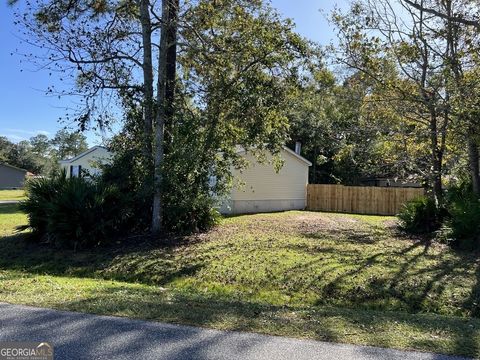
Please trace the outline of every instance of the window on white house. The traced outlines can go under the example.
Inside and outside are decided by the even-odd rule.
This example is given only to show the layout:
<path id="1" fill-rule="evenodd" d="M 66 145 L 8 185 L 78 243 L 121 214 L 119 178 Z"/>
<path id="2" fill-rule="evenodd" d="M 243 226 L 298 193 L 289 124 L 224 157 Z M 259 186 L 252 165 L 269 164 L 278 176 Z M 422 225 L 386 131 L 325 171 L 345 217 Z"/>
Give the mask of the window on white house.
<path id="1" fill-rule="evenodd" d="M 72 165 L 70 168 L 71 170 L 71 177 L 80 177 L 81 175 L 81 165 L 75 166 Z"/>

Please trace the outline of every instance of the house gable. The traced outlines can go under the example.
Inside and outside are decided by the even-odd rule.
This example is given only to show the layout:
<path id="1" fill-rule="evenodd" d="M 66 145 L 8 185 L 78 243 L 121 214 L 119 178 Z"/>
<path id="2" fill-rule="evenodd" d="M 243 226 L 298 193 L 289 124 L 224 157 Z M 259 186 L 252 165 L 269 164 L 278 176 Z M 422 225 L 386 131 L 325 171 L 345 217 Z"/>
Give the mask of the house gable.
<path id="1" fill-rule="evenodd" d="M 86 171 L 92 175 L 99 174 L 100 170 L 97 163 L 106 164 L 111 161 L 112 154 L 105 147 L 99 146 L 95 146 L 71 159 L 60 161 L 60 165 L 66 172 L 68 176 L 72 176 L 74 173 L 74 177 L 82 171 Z"/>
<path id="2" fill-rule="evenodd" d="M 250 163 L 247 168 L 240 170 L 234 169 L 232 174 L 234 179 L 234 185 L 228 197 L 221 206 L 220 211 L 224 213 L 244 213 L 267 212 L 300 209 L 304 209 L 306 205 L 306 188 L 308 181 L 308 174 L 310 162 L 296 154 L 284 148 L 280 153 L 280 157 L 283 161 L 283 165 L 277 173 L 273 164 L 274 156 L 267 152 L 265 162 L 259 162 L 253 154 L 245 151 L 239 151 L 246 159 Z"/>
<path id="3" fill-rule="evenodd" d="M 24 186 L 25 178 L 27 171 L 11 165 L 0 163 L 0 189 L 5 189 L 20 188 Z"/>

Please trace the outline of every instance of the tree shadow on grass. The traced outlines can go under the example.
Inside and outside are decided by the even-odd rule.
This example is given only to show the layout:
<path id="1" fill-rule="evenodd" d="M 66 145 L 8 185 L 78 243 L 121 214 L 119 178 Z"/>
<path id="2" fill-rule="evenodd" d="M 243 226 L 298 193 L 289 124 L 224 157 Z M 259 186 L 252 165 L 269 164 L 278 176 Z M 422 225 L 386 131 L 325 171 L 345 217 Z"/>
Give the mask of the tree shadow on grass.
<path id="1" fill-rule="evenodd" d="M 405 348 L 471 356 L 479 356 L 479 337 L 480 320 L 426 315 L 320 307 L 304 309 L 281 306 L 271 306 L 250 302 L 230 301 L 217 297 L 207 297 L 200 294 L 190 296 L 162 291 L 153 287 L 145 287 L 127 290 L 123 285 L 111 284 L 98 289 L 87 297 L 68 302 L 50 299 L 48 306 L 68 310 L 98 314 L 106 314 L 237 331 L 251 331 L 274 335 L 308 338 L 330 342 L 353 343 L 385 347 Z M 176 344 L 168 359 L 197 359 L 210 358 L 209 347 L 223 341 L 229 333 L 215 333 L 205 339 L 200 336 L 197 329 L 184 329 L 179 336 L 165 330 L 159 332 L 152 323 L 135 324 L 102 318 L 85 318 L 76 314 L 60 317 L 39 312 L 31 316 L 20 317 L 24 329 L 31 329 L 30 339 L 38 337 L 38 324 L 62 330 L 65 335 L 55 345 L 59 352 L 80 348 L 87 355 L 101 355 L 102 339 L 117 338 L 123 344 L 117 349 L 110 349 L 107 355 L 111 358 L 129 353 L 135 358 L 142 358 L 141 353 L 148 345 L 169 348 L 169 344 Z M 256 338 L 235 349 L 237 357 L 241 357 L 242 351 L 248 352 L 248 346 L 258 346 L 269 338 Z M 5 324 L 19 322 L 18 313 L 12 312 L 10 319 L 1 317 Z M 8 335 L 8 325 L 2 329 L 2 336 Z M 80 316 L 81 322 L 71 321 Z M 78 334 L 97 334 L 84 337 Z"/>
<path id="2" fill-rule="evenodd" d="M 478 320 L 444 318 L 444 323 L 416 320 L 409 315 L 368 312 L 366 308 L 377 302 L 387 299 L 399 300 L 402 304 L 397 309 L 412 312 L 420 312 L 427 308 L 431 310 L 431 305 L 452 279 L 450 274 L 466 272 L 476 265 L 474 257 L 461 253 L 451 257 L 437 259 L 435 266 L 418 265 L 426 258 L 431 258 L 430 245 L 422 242 L 412 242 L 398 249 L 378 249 L 361 257 L 356 257 L 356 250 L 332 246 L 328 247 L 315 245 L 322 239 L 318 234 L 304 234 L 311 242 L 307 244 L 298 243 L 281 245 L 299 251 L 324 255 L 340 254 L 340 259 L 348 257 L 357 259 L 352 269 L 338 273 L 318 294 L 319 300 L 316 307 L 301 310 L 300 318 L 290 315 L 294 311 L 286 307 L 274 307 L 251 303 L 228 301 L 217 296 L 209 297 L 202 295 L 195 299 L 178 295 L 166 299 L 164 293 L 137 289 L 139 296 L 126 296 L 124 288 L 111 288 L 97 291 L 88 298 L 67 303 L 53 302 L 51 306 L 72 310 L 121 315 L 237 330 L 252 330 L 280 335 L 291 335 L 306 336 L 321 340 L 355 342 L 359 335 L 365 343 L 381 346 L 395 346 L 396 341 L 407 341 L 409 346 L 420 349 L 428 349 L 434 345 L 441 349 L 441 338 L 445 332 L 455 339 L 456 352 L 463 353 L 461 348 L 466 347 L 470 353 L 478 354 Z M 201 258 L 191 259 L 181 264 L 176 263 L 175 252 L 179 247 L 160 247 L 156 244 L 146 243 L 76 252 L 56 249 L 26 241 L 24 234 L 0 238 L 0 269 L 18 270 L 34 274 L 44 274 L 81 277 L 100 277 L 153 284 L 165 284 L 179 277 L 193 276 L 205 266 Z M 389 254 L 403 258 L 398 268 L 386 278 L 382 274 L 364 281 L 361 286 L 342 294 L 342 284 L 351 277 L 365 274 L 372 266 L 381 265 L 387 269 L 389 265 Z M 381 334 L 381 326 L 394 326 L 395 322 L 417 329 L 417 336 L 408 340 L 391 339 Z M 329 298 L 343 298 L 345 304 L 357 309 L 316 311 Z M 345 235 L 347 242 L 367 246 L 372 245 L 370 237 L 366 242 L 364 235 L 356 239 L 354 232 L 348 230 L 342 235 L 335 231 L 326 234 L 332 238 Z M 318 260 L 293 265 L 284 278 L 289 282 L 290 273 L 308 272 L 315 267 L 324 265 Z M 469 310 L 476 306 L 480 290 L 472 290 L 471 298 L 462 305 Z M 432 329 L 441 329 L 430 338 L 421 335 L 431 333 Z M 346 325 L 340 329 L 333 322 L 341 320 Z M 386 302 L 384 309 L 394 310 L 395 306 Z M 429 301 L 430 307 L 423 308 L 424 301 Z M 371 327 L 380 330 L 369 335 Z M 473 329 L 466 325 L 470 321 L 474 324 Z M 416 278 L 426 280 L 415 284 Z"/>
<path id="3" fill-rule="evenodd" d="M 322 305 L 328 303 L 328 299 L 341 299 L 346 306 L 374 307 L 379 309 L 407 311 L 411 313 L 435 311 L 439 313 L 452 312 L 458 315 L 479 316 L 475 312 L 475 301 L 456 304 L 444 293 L 452 281 L 469 280 L 471 270 L 478 266 L 475 259 L 466 255 L 441 258 L 437 259 L 433 265 L 429 262 L 424 262 L 424 258 L 428 255 L 428 245 L 415 244 L 403 251 L 393 253 L 398 256 L 404 256 L 395 266 L 390 267 L 392 252 L 378 251 L 367 257 L 360 259 L 352 269 L 341 272 L 326 284 L 319 295 L 316 305 Z M 357 286 L 345 289 L 345 284 L 351 284 L 352 278 L 363 279 L 362 283 L 356 280 Z M 418 248 L 422 250 L 413 254 L 405 254 Z M 378 266 L 378 270 L 372 270 L 374 266 Z M 480 294 L 479 289 L 476 296 Z"/>
<path id="4" fill-rule="evenodd" d="M 0 202 L 0 215 L 9 215 L 16 214 L 20 212 L 18 208 L 18 204 L 1 204 Z"/>
<path id="5" fill-rule="evenodd" d="M 202 263 L 195 261 L 179 265 L 175 261 L 174 253 L 184 245 L 180 242 L 178 246 L 167 246 L 149 241 L 142 241 L 116 246 L 103 246 L 88 250 L 75 251 L 68 249 L 60 249 L 53 246 L 32 241 L 28 234 L 23 233 L 0 238 L 0 269 L 20 271 L 29 273 L 71 277 L 101 277 L 114 280 L 141 282 L 148 284 L 164 284 L 181 276 L 192 276 L 202 268 Z"/>
<path id="6" fill-rule="evenodd" d="M 304 241 L 286 245 L 290 249 L 318 257 L 324 261 L 317 266 L 324 266 L 328 262 L 341 264 L 331 269 L 330 274 L 321 271 L 319 281 L 323 286 L 317 290 L 316 306 L 333 305 L 407 311 L 412 313 L 433 311 L 442 314 L 455 314 L 465 316 L 479 316 L 475 312 L 475 307 L 480 299 L 480 280 L 477 290 L 472 290 L 473 295 L 470 301 L 462 303 L 462 299 L 447 298 L 453 281 L 466 281 L 466 285 L 474 278 L 472 271 L 478 268 L 477 255 L 434 246 L 430 239 L 421 237 L 413 238 L 397 232 L 393 234 L 388 230 L 380 233 L 379 239 L 371 230 L 359 229 L 358 235 L 354 229 L 325 229 L 320 232 L 306 232 L 302 234 Z M 301 271 L 308 272 L 316 271 L 312 266 L 316 266 L 318 262 L 305 263 Z M 456 290 L 461 290 L 459 284 L 453 283 Z M 298 267 L 292 267 L 292 273 L 298 272 Z"/>

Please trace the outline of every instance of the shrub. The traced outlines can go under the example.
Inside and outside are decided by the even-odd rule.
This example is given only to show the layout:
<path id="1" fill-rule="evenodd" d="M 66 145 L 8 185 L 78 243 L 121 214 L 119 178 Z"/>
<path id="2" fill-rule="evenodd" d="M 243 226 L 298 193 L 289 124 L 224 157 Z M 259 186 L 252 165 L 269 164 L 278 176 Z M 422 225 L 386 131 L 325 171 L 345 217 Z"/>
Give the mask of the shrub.
<path id="1" fill-rule="evenodd" d="M 442 240 L 446 241 L 455 246 L 465 249 L 472 249 L 480 247 L 480 199 L 473 193 L 468 185 L 462 185 L 458 187 L 450 188 L 447 193 L 447 207 L 448 215 L 442 228 L 441 236 Z"/>
<path id="2" fill-rule="evenodd" d="M 204 231 L 209 229 L 216 225 L 221 217 L 219 213 L 215 208 L 213 203 L 214 199 L 210 196 L 201 196 L 180 198 L 176 198 L 177 192 L 172 192 L 165 196 L 165 202 L 164 223 L 170 231 L 178 232 L 182 233 L 183 232 Z"/>
<path id="3" fill-rule="evenodd" d="M 166 141 L 163 168 L 162 192 L 163 196 L 163 227 L 166 231 L 178 233 L 186 233 L 207 230 L 216 224 L 220 213 L 215 209 L 217 200 L 213 194 L 222 195 L 226 183 L 225 178 L 229 176 L 230 164 L 219 166 L 218 148 L 204 147 L 204 137 L 198 131 L 201 127 L 197 120 L 188 116 L 180 118 L 177 125 L 168 136 L 176 141 Z M 144 156 L 143 121 L 140 113 L 132 112 L 128 118 L 123 132 L 114 138 L 110 145 L 115 154 L 112 163 L 103 169 L 103 181 L 119 186 L 123 192 L 131 194 L 135 198 L 132 205 L 136 210 L 135 224 L 131 224 L 138 231 L 147 230 L 151 224 L 153 191 L 153 163 Z M 213 177 L 216 181 L 212 182 Z"/>
<path id="4" fill-rule="evenodd" d="M 428 197 L 420 197 L 406 203 L 402 208 L 398 216 L 400 220 L 400 227 L 407 232 L 415 234 L 424 234 L 433 232 L 439 229 L 441 222 L 441 212 L 437 207 L 434 200 Z"/>
<path id="5" fill-rule="evenodd" d="M 141 150 L 135 151 L 130 150 L 117 151 L 111 164 L 103 166 L 102 170 L 101 183 L 108 185 L 113 186 L 124 194 L 128 194 L 128 207 L 130 212 L 136 215 L 126 219 L 128 228 L 133 232 L 148 232 L 151 223 L 152 211 L 152 184 L 153 174 L 151 169 L 142 162 L 142 155 Z"/>
<path id="6" fill-rule="evenodd" d="M 67 180 L 66 178 L 65 171 L 51 178 L 41 178 L 30 180 L 26 183 L 25 188 L 27 200 L 20 202 L 19 206 L 21 210 L 27 214 L 29 221 L 29 226 L 38 237 L 39 238 L 46 234 L 49 218 L 49 207 L 54 199 L 57 197 L 62 190 Z"/>
<path id="7" fill-rule="evenodd" d="M 472 250 L 480 248 L 480 199 L 478 195 L 474 194 L 468 182 L 463 182 L 459 184 L 451 187 L 446 191 L 443 205 L 439 210 L 435 205 L 434 200 L 424 197 L 416 199 L 404 205 L 399 215 L 401 222 L 400 226 L 407 232 L 419 234 L 436 232 L 436 240 L 440 241 L 459 248 Z"/>
<path id="8" fill-rule="evenodd" d="M 110 241 L 123 230 L 127 219 L 132 216 L 128 207 L 128 199 L 116 187 L 79 178 L 65 178 L 65 174 L 49 179 L 34 180 L 28 187 L 26 200 L 21 204 L 21 208 L 28 214 L 30 228 L 31 226 L 36 239 L 47 239 L 58 246 L 73 247 L 88 247 Z"/>

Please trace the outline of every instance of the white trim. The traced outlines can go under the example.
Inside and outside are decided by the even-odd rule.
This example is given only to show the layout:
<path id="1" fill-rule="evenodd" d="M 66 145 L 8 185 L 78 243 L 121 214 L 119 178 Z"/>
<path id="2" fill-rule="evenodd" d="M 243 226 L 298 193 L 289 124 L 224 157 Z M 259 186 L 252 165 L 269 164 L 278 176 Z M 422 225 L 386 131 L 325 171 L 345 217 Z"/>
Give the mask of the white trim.
<path id="1" fill-rule="evenodd" d="M 66 164 L 71 163 L 85 156 L 98 149 L 102 149 L 109 150 L 103 146 L 97 145 L 76 156 L 70 159 L 62 160 L 58 161 L 62 164 Z"/>
<path id="2" fill-rule="evenodd" d="M 300 155 L 296 153 L 296 152 L 285 146 L 283 146 L 284 151 L 285 150 L 292 155 L 298 159 L 306 163 L 309 167 L 312 166 L 312 163 Z"/>

